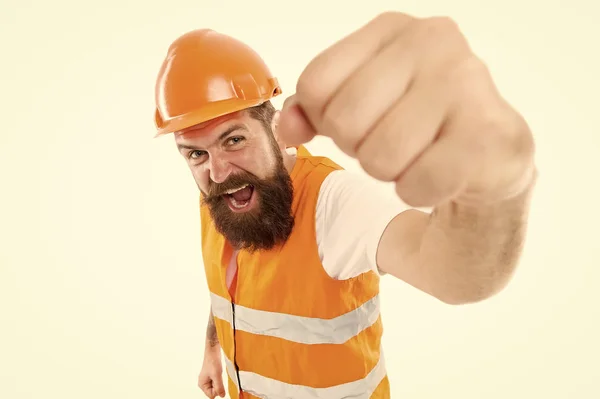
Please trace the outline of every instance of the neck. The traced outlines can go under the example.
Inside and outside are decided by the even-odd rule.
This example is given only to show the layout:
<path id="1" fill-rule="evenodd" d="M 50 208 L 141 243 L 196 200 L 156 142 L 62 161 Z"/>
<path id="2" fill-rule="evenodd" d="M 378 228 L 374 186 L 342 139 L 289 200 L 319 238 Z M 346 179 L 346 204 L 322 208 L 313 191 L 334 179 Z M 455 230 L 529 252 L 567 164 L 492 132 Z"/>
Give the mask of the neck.
<path id="1" fill-rule="evenodd" d="M 282 151 L 283 162 L 285 167 L 290 175 L 297 160 L 295 152 L 291 154 L 286 151 Z"/>

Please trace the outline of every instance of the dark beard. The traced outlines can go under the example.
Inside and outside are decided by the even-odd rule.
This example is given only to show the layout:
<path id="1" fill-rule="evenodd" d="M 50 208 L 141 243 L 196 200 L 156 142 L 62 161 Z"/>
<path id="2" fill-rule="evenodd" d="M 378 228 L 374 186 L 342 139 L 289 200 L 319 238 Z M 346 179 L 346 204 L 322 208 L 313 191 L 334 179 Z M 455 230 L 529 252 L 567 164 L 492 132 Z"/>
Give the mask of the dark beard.
<path id="1" fill-rule="evenodd" d="M 293 189 L 291 178 L 280 159 L 273 175 L 266 179 L 259 179 L 255 176 L 245 172 L 230 176 L 226 181 L 220 184 L 210 183 L 209 192 L 203 197 L 203 203 L 207 205 L 216 228 L 234 247 L 252 252 L 259 250 L 268 250 L 287 240 L 294 226 L 294 219 L 292 213 Z M 257 201 L 256 208 L 247 212 L 239 213 L 232 212 L 222 194 L 226 191 L 243 185 L 248 184 L 253 185 Z"/>

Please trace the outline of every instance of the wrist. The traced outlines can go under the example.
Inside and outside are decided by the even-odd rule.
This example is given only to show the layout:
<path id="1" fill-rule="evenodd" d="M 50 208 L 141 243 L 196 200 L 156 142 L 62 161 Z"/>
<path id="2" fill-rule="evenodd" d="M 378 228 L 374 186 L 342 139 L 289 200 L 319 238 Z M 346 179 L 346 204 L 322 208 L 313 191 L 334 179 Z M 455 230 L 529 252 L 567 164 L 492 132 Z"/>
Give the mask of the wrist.
<path id="1" fill-rule="evenodd" d="M 211 362 L 215 360 L 216 359 L 220 358 L 220 352 L 221 350 L 220 345 L 216 344 L 218 345 L 206 345 L 204 353 L 204 361 L 207 362 Z"/>

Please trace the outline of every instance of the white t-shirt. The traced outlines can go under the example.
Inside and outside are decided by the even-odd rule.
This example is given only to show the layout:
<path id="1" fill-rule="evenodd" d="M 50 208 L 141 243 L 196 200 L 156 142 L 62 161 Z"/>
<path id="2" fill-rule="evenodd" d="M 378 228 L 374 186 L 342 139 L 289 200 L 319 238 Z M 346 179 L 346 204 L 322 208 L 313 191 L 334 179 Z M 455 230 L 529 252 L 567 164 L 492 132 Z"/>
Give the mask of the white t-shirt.
<path id="1" fill-rule="evenodd" d="M 324 268 L 328 275 L 335 279 L 342 280 L 354 277 L 370 270 L 379 271 L 376 264 L 377 247 L 384 230 L 393 218 L 409 208 L 395 193 L 392 188 L 362 174 L 343 169 L 330 172 L 321 185 L 316 208 L 316 236 L 319 254 Z M 228 288 L 231 284 L 237 267 L 237 251 L 234 251 L 227 272 L 226 281 Z"/>
<path id="2" fill-rule="evenodd" d="M 333 278 L 341 280 L 351 278 L 370 270 L 379 272 L 376 263 L 377 248 L 384 230 L 392 219 L 400 213 L 410 208 L 395 193 L 392 187 L 381 183 L 367 176 L 346 170 L 337 170 L 330 173 L 322 184 L 318 199 L 316 213 L 316 232 L 319 254 L 326 272 Z"/>

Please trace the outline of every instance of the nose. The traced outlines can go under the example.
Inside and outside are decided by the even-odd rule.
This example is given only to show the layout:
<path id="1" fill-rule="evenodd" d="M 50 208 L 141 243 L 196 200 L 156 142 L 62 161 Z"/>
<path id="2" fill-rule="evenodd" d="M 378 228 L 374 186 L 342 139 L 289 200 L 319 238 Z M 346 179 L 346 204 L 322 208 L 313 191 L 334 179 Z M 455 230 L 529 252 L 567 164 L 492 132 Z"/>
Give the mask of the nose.
<path id="1" fill-rule="evenodd" d="M 226 159 L 216 156 L 218 157 L 211 157 L 209 162 L 210 176 L 211 180 L 216 183 L 219 184 L 223 182 L 227 179 L 230 174 L 232 170 L 232 166 Z"/>

